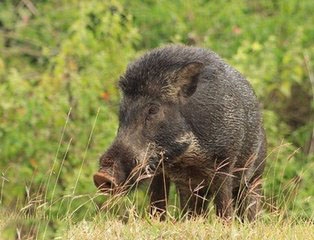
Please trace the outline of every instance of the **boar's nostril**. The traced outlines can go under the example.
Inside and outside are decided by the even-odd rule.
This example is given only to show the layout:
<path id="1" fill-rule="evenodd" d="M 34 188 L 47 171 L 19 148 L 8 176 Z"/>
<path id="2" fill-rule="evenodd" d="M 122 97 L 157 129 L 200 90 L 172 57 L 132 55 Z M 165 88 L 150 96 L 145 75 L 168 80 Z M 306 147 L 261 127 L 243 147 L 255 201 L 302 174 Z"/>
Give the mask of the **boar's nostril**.
<path id="1" fill-rule="evenodd" d="M 97 172 L 93 177 L 95 186 L 99 189 L 103 191 L 105 191 L 112 190 L 116 185 L 112 177 L 108 176 L 109 175 L 103 172 Z"/>

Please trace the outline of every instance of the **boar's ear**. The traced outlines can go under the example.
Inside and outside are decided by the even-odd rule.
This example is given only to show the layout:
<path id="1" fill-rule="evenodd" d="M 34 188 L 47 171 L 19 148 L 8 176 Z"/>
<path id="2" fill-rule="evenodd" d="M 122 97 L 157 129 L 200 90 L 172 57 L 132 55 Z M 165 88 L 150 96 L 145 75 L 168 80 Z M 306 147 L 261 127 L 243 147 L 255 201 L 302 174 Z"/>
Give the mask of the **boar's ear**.
<path id="1" fill-rule="evenodd" d="M 204 65 L 203 63 L 199 62 L 191 62 L 180 69 L 177 74 L 177 82 L 175 83 L 178 93 L 178 97 L 181 98 L 186 98 L 191 96 L 196 90 L 199 78 L 199 75 Z"/>

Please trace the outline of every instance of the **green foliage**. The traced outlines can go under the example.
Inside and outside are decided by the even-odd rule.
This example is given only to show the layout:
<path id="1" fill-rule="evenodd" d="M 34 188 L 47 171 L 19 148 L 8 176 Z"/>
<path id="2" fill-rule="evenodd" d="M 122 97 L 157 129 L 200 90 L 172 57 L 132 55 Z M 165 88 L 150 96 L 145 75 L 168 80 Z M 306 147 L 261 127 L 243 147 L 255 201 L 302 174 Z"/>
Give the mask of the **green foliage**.
<path id="1" fill-rule="evenodd" d="M 23 213 L 32 214 L 42 208 L 44 215 L 56 220 L 65 218 L 70 214 L 77 220 L 87 217 L 93 217 L 103 199 L 95 195 L 96 190 L 92 183 L 91 175 L 97 168 L 97 159 L 114 137 L 117 126 L 117 105 L 120 97 L 116 86 L 117 80 L 129 61 L 145 50 L 168 43 L 186 43 L 213 49 L 248 77 L 262 103 L 269 148 L 265 178 L 265 190 L 267 198 L 273 205 L 281 205 L 289 215 L 310 218 L 314 210 L 314 191 L 310 184 L 313 178 L 313 156 L 307 150 L 313 129 L 313 81 L 314 37 L 314 2 L 310 0 L 300 1 L 296 0 L 210 1 L 203 0 L 189 1 L 178 0 L 172 1 L 139 0 L 131 1 L 122 0 L 98 1 L 12 1 L 8 0 L 0 2 L 0 169 L 2 176 L 0 192 L 0 206 L 13 209 L 22 209 Z"/>
<path id="2" fill-rule="evenodd" d="M 21 26 L 16 12 L 28 10 L 23 6 L 17 6 L 8 18 L 18 23 L 9 26 L 4 20 L 1 50 L 4 54 L 1 60 L 1 80 L 0 90 L 2 98 L 0 104 L 1 170 L 5 178 L 9 180 L 3 187 L 3 204 L 8 204 L 19 197 L 21 201 L 31 201 L 34 196 L 43 195 L 45 200 L 59 198 L 63 195 L 76 193 L 85 189 L 96 190 L 91 187 L 91 174 L 97 167 L 97 157 L 113 138 L 117 124 L 116 111 L 118 96 L 115 82 L 134 53 L 132 46 L 138 39 L 137 29 L 133 27 L 130 15 L 124 13 L 121 5 L 114 0 L 105 4 L 90 1 L 79 4 L 68 2 L 57 6 L 53 4 L 39 4 L 36 16 L 32 16 Z M 20 42 L 26 52 L 13 52 Z M 24 198 L 25 186 L 35 195 Z M 27 44 L 36 42 L 36 49 Z M 96 133 L 89 139 L 93 127 Z M 10 189 L 12 194 L 4 194 Z M 90 152 L 87 148 L 94 148 Z"/>

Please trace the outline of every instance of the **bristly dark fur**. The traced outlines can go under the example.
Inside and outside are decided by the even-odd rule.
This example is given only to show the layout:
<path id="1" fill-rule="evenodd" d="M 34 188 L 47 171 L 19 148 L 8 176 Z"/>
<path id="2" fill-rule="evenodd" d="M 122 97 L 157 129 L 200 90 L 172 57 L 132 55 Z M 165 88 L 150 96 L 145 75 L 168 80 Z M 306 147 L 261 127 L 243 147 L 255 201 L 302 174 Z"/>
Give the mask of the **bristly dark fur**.
<path id="1" fill-rule="evenodd" d="M 124 75 L 120 77 L 119 86 L 123 92 L 124 96 L 131 97 L 147 96 L 160 99 L 161 89 L 169 84 L 170 81 L 175 79 L 169 79 L 170 75 L 192 62 L 199 62 L 205 64 L 203 66 L 210 65 L 213 72 L 216 70 L 223 68 L 216 59 L 220 58 L 212 51 L 194 47 L 184 47 L 180 45 L 169 45 L 162 48 L 158 48 L 145 54 L 141 57 L 129 65 Z"/>

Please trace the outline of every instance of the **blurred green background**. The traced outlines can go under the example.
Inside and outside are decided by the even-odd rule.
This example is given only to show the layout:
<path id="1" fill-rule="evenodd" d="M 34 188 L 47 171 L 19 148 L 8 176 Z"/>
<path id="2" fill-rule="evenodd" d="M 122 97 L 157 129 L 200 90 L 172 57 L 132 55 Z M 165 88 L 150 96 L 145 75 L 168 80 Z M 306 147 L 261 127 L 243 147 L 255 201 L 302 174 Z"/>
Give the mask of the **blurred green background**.
<path id="1" fill-rule="evenodd" d="M 313 133 L 314 31 L 314 0 L 221 0 L 217 1 L 203 0 L 158 0 L 107 0 L 64 1 L 30 0 L 1 0 L 0 5 L 0 202 L 0 208 L 29 214 L 41 214 L 50 219 L 65 218 L 70 212 L 75 220 L 93 217 L 105 198 L 95 197 L 96 189 L 92 181 L 92 174 L 97 170 L 99 157 L 114 138 L 117 126 L 117 112 L 120 95 L 117 86 L 117 79 L 130 61 L 149 49 L 169 43 L 183 43 L 212 49 L 244 74 L 252 84 L 262 105 L 268 140 L 267 168 L 265 174 L 265 194 L 269 212 L 283 207 L 288 215 L 309 219 L 313 218 L 314 206 L 314 137 Z"/>

